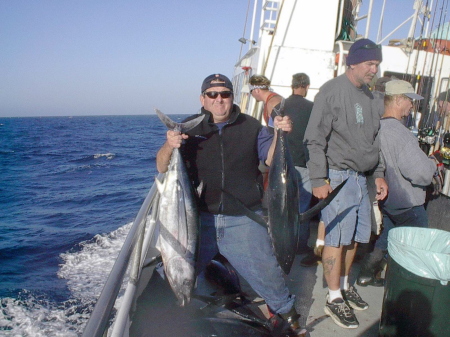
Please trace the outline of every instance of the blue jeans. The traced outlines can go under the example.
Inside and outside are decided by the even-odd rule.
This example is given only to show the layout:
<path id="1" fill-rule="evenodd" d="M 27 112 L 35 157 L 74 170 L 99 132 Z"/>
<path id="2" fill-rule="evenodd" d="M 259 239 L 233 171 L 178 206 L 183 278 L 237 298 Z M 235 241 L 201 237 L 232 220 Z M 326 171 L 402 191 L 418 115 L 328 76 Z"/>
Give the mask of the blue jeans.
<path id="1" fill-rule="evenodd" d="M 258 295 L 264 299 L 273 312 L 283 314 L 288 312 L 294 306 L 295 296 L 290 294 L 284 279 L 282 270 L 278 263 L 274 254 L 270 237 L 267 229 L 245 216 L 216 215 L 208 213 L 201 213 L 201 223 L 200 244 L 197 265 L 197 273 L 201 272 L 215 255 L 220 252 L 249 284 Z M 262 210 L 257 213 L 262 214 Z"/>
<path id="2" fill-rule="evenodd" d="M 423 205 L 419 206 L 416 206 L 402 213 L 394 215 L 389 214 L 386 210 L 382 209 L 383 215 L 383 229 L 375 244 L 375 247 L 384 251 L 386 251 L 388 246 L 388 233 L 390 229 L 397 227 L 405 226 L 416 227 L 428 227 L 428 218 L 427 213 Z"/>
<path id="3" fill-rule="evenodd" d="M 362 174 L 351 170 L 343 170 L 341 171 L 329 169 L 330 186 L 334 189 L 347 178 L 347 182 L 330 204 L 322 210 L 322 219 L 325 224 L 325 246 L 339 247 L 341 245 L 349 245 L 354 241 L 365 243 L 369 242 L 371 229 L 371 206 L 368 193 L 366 177 Z"/>
<path id="4" fill-rule="evenodd" d="M 309 209 L 312 197 L 312 190 L 311 183 L 309 175 L 309 169 L 303 167 L 295 166 L 298 173 L 299 182 L 298 186 L 299 188 L 299 212 L 302 213 Z M 307 244 L 310 234 L 310 222 L 309 220 L 299 224 L 299 229 L 298 250 L 304 250 L 308 248 Z"/>

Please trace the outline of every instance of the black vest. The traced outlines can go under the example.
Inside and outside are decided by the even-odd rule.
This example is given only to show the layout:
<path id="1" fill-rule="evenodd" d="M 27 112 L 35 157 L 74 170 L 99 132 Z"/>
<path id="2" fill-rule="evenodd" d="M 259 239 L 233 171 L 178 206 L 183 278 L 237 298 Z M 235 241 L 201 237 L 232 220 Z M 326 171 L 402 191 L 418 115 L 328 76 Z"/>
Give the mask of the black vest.
<path id="1" fill-rule="evenodd" d="M 211 112 L 202 109 L 202 114 L 206 115 L 202 122 L 196 127 L 187 132 L 189 136 L 182 148 L 182 153 L 189 174 L 196 188 L 202 181 L 203 185 L 199 203 L 200 210 L 215 214 L 242 215 L 242 210 L 236 203 L 235 198 L 252 210 L 260 206 L 263 194 L 262 175 L 258 168 L 259 163 L 257 143 L 258 135 L 262 127 L 259 121 L 248 115 L 240 113 L 239 107 L 234 105 L 229 121 L 223 128 L 220 135 L 218 127 L 212 122 Z M 186 120 L 193 119 L 199 115 L 193 115 Z M 229 195 L 235 197 L 230 199 Z"/>

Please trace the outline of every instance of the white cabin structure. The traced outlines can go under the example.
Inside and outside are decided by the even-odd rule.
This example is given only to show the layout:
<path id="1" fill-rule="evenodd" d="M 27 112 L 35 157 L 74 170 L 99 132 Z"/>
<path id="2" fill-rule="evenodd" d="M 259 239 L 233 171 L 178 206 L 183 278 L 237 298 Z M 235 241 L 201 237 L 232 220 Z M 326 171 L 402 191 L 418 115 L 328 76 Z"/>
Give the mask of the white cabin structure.
<path id="1" fill-rule="evenodd" d="M 420 112 L 432 109 L 435 97 L 449 87 L 450 63 L 450 43 L 447 38 L 449 27 L 444 21 L 448 0 L 414 0 L 402 1 L 405 10 L 411 13 L 408 19 L 398 23 L 395 29 L 384 37 L 380 35 L 384 16 L 393 0 L 367 0 L 366 13 L 362 12 L 362 0 L 250 0 L 253 4 L 249 35 L 238 40 L 244 44 L 238 61 L 235 65 L 233 80 L 235 91 L 235 103 L 240 105 L 242 111 L 261 120 L 262 104 L 255 101 L 248 92 L 248 79 L 255 74 L 265 75 L 270 81 L 272 90 L 285 97 L 291 94 L 290 86 L 293 74 L 303 72 L 310 76 L 311 83 L 307 99 L 312 100 L 319 89 L 325 82 L 345 72 L 345 56 L 355 40 L 362 38 L 369 38 L 382 45 L 383 61 L 380 66 L 378 76 L 392 76 L 409 81 L 416 87 L 418 93 L 425 97 L 414 113 L 414 117 Z M 403 39 L 387 40 L 399 27 L 409 27 L 409 33 Z M 374 39 L 370 37 L 370 28 L 378 22 L 378 38 Z M 243 54 L 246 45 L 249 49 Z M 375 11 L 379 16 L 375 18 Z M 438 27 L 431 32 L 433 27 Z"/>

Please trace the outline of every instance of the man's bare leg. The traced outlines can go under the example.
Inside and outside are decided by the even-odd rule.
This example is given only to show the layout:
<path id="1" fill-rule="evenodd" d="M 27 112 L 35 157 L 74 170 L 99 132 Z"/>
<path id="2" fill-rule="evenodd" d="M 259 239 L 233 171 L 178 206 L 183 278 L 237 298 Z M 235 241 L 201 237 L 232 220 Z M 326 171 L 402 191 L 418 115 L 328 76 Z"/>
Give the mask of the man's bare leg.
<path id="1" fill-rule="evenodd" d="M 351 273 L 350 272 L 354 259 L 356 255 L 357 247 L 358 243 L 356 242 L 352 242 L 352 244 L 343 247 L 343 263 L 341 271 L 341 276 L 347 276 Z"/>
<path id="2" fill-rule="evenodd" d="M 342 255 L 343 247 L 341 246 L 337 248 L 329 246 L 325 246 L 322 253 L 322 259 L 324 276 L 326 280 L 329 289 L 336 290 L 340 289 L 340 280 L 342 264 Z"/>
<path id="3" fill-rule="evenodd" d="M 354 287 L 348 284 L 348 278 L 356 253 L 358 244 L 354 241 L 352 244 L 344 247 L 343 250 L 343 264 L 341 268 L 342 274 L 342 282 L 341 286 L 343 297 L 349 304 L 353 309 L 360 310 L 364 310 L 369 307 L 367 303 L 359 295 Z"/>
<path id="4" fill-rule="evenodd" d="M 325 313 L 332 318 L 337 325 L 346 328 L 357 328 L 359 325 L 358 321 L 344 300 L 340 287 L 340 283 L 341 271 L 343 267 L 343 245 L 337 248 L 335 247 L 325 246 L 322 255 L 322 259 L 324 275 L 328 285 L 328 292 L 327 301 L 324 308 Z"/>

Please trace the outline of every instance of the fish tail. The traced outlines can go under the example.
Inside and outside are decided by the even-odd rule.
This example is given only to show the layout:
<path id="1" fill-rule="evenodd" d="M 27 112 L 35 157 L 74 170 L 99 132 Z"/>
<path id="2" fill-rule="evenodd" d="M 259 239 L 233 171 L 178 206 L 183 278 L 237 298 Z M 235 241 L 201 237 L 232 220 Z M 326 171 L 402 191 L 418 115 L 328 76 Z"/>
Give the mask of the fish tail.
<path id="1" fill-rule="evenodd" d="M 155 109 L 156 113 L 160 119 L 166 126 L 169 130 L 176 130 L 182 132 L 180 133 L 184 133 L 190 130 L 196 126 L 202 121 L 205 116 L 206 115 L 200 115 L 200 116 L 188 121 L 183 123 L 179 123 L 175 122 L 172 120 L 158 109 Z"/>

